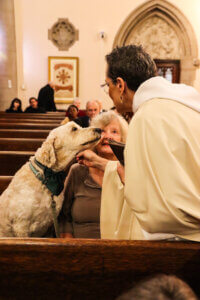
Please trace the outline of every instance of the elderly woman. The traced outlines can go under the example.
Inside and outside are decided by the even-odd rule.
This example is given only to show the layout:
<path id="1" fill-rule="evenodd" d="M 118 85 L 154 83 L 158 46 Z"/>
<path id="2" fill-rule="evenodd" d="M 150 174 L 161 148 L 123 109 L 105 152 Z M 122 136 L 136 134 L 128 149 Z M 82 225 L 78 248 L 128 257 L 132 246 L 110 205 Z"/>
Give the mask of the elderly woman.
<path id="1" fill-rule="evenodd" d="M 103 169 L 93 167 L 89 167 L 79 164 L 74 164 L 71 168 L 65 184 L 65 197 L 63 207 L 60 218 L 61 237 L 76 238 L 100 238 L 100 217 L 101 195 L 101 191 L 104 173 Z M 97 159 L 100 164 L 106 164 L 110 160 L 117 164 L 116 158 L 111 149 L 108 143 L 108 139 L 112 139 L 119 142 L 125 142 L 128 126 L 125 120 L 117 114 L 111 111 L 96 116 L 92 121 L 91 125 L 102 129 L 102 137 L 95 149 L 95 153 L 89 150 L 86 153 Z M 82 162 L 80 154 L 78 157 L 80 163 Z"/>

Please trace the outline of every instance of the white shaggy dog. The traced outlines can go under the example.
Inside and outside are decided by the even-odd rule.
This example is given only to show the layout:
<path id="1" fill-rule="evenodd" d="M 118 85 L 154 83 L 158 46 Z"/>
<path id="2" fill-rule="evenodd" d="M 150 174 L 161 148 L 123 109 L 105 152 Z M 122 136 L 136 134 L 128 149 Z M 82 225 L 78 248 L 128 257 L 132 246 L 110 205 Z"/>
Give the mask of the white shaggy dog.
<path id="1" fill-rule="evenodd" d="M 74 158 L 77 153 L 91 146 L 94 146 L 101 137 L 101 129 L 90 127 L 86 128 L 82 128 L 74 122 L 70 122 L 51 131 L 49 135 L 40 148 L 36 151 L 35 156 L 30 158 L 30 162 L 27 162 L 15 175 L 9 186 L 3 193 L 0 198 L 0 237 L 40 237 L 44 235 L 49 227 L 53 224 L 51 205 L 51 193 L 43 183 L 39 180 L 31 169 L 30 164 L 41 173 L 43 173 L 36 163 L 37 161 L 41 164 L 49 168 L 55 172 L 59 172 L 65 170 L 70 161 Z M 58 215 L 61 209 L 63 201 L 63 191 L 57 196 L 53 196 L 56 203 L 56 214 Z"/>

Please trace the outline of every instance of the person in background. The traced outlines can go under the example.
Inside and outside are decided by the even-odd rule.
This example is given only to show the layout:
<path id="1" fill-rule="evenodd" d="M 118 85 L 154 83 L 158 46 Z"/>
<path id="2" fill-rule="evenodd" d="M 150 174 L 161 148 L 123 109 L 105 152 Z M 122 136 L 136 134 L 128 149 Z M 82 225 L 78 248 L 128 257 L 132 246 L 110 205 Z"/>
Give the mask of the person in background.
<path id="1" fill-rule="evenodd" d="M 188 284 L 182 280 L 177 277 L 173 275 L 158 274 L 158 275 L 152 277 L 147 279 L 143 280 L 134 286 L 133 288 L 117 297 L 116 300 L 132 300 L 130 299 L 137 300 L 199 300 L 195 294 Z"/>
<path id="2" fill-rule="evenodd" d="M 86 116 L 86 110 L 81 109 L 81 102 L 79 98 L 75 98 L 73 102 L 73 104 L 77 106 L 79 110 L 78 115 L 78 117 Z"/>
<path id="3" fill-rule="evenodd" d="M 104 172 L 104 171 L 97 168 L 81 165 L 81 158 L 79 157 L 79 164 L 74 164 L 71 168 L 65 183 L 65 190 L 63 208 L 59 218 L 61 237 L 66 238 L 100 238 L 100 217 L 101 195 L 101 190 Z M 110 111 L 98 115 L 92 120 L 91 125 L 97 128 L 102 128 L 102 136 L 100 141 L 95 148 L 94 153 L 92 150 L 88 150 L 89 154 L 98 158 L 101 165 L 106 164 L 109 159 L 115 164 L 118 162 L 108 143 L 108 139 L 110 138 L 116 141 L 125 142 L 127 133 L 128 125 L 124 119 L 116 113 Z"/>
<path id="4" fill-rule="evenodd" d="M 49 82 L 49 83 L 40 89 L 38 96 L 38 106 L 42 108 L 46 111 L 56 111 L 56 108 L 54 100 L 54 92 L 55 86 L 53 82 Z"/>
<path id="5" fill-rule="evenodd" d="M 61 125 L 63 125 L 69 122 L 70 121 L 72 121 L 76 119 L 78 115 L 78 111 L 79 111 L 77 106 L 76 106 L 72 104 L 72 105 L 69 106 L 67 110 L 67 115 L 69 116 L 65 118 L 61 123 Z"/>
<path id="6" fill-rule="evenodd" d="M 77 106 L 77 107 L 80 111 L 81 102 L 79 98 L 75 98 L 73 101 L 73 105 Z"/>
<path id="7" fill-rule="evenodd" d="M 17 98 L 14 98 L 11 103 L 10 107 L 8 109 L 7 108 L 5 112 L 10 113 L 21 113 L 23 112 L 21 107 L 22 105 L 21 100 Z"/>
<path id="8" fill-rule="evenodd" d="M 24 113 L 45 113 L 45 111 L 42 107 L 38 107 L 38 100 L 34 97 L 30 97 L 29 100 L 30 105 L 25 109 Z"/>
<path id="9" fill-rule="evenodd" d="M 103 107 L 102 102 L 99 100 L 95 100 L 99 103 L 100 111 L 99 113 L 106 112 L 105 108 L 104 110 Z"/>
<path id="10" fill-rule="evenodd" d="M 74 121 L 79 125 L 82 127 L 89 127 L 90 125 L 91 120 L 100 113 L 100 108 L 99 104 L 97 100 L 91 100 L 93 101 L 88 101 L 86 104 L 86 116 L 80 117 L 75 120 Z"/>

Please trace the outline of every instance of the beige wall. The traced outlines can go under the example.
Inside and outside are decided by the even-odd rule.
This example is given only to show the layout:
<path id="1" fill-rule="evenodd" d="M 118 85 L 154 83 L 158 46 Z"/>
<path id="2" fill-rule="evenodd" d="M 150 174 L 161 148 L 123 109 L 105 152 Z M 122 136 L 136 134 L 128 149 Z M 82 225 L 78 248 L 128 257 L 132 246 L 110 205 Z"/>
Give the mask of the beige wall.
<path id="1" fill-rule="evenodd" d="M 2 0 L 0 3 L 0 110 L 4 110 L 8 107 L 10 103 L 10 99 L 12 99 L 16 96 L 17 92 L 17 75 L 16 54 L 16 50 L 15 46 L 16 46 L 15 34 L 14 13 L 14 9 L 13 0 Z"/>
<path id="2" fill-rule="evenodd" d="M 15 12 L 17 51 L 18 77 L 18 95 L 23 101 L 23 108 L 27 105 L 29 96 L 37 96 L 40 88 L 48 82 L 48 56 L 78 56 L 80 64 L 79 73 L 79 96 L 82 100 L 82 108 L 87 100 L 94 98 L 102 100 L 104 107 L 108 108 L 112 106 L 112 101 L 101 90 L 99 86 L 104 81 L 105 65 L 104 56 L 111 50 L 115 36 L 121 25 L 130 13 L 138 6 L 147 1 L 139 0 L 75 0 L 71 1 L 67 0 L 15 0 Z M 59 51 L 48 38 L 48 30 L 59 18 L 67 18 L 79 31 L 79 40 L 67 51 Z M 170 2 L 178 7 L 188 19 L 193 27 L 199 44 L 200 44 L 200 0 L 170 0 Z M 195 85 L 197 88 L 200 81 L 200 74 L 198 67 Z M 99 32 L 103 30 L 106 32 L 106 40 L 100 39 Z M 63 105 L 58 108 L 65 108 Z"/>

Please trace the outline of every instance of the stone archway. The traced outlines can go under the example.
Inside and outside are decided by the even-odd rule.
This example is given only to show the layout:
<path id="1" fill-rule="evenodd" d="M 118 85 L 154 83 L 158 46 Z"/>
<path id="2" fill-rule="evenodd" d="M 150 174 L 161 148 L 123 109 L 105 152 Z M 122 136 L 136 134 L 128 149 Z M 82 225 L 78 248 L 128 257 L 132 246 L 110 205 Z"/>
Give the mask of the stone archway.
<path id="1" fill-rule="evenodd" d="M 179 59 L 181 64 L 180 82 L 192 85 L 195 79 L 196 73 L 196 67 L 198 64 L 198 58 L 197 60 L 198 52 L 197 41 L 194 32 L 190 23 L 178 8 L 165 0 L 152 0 L 140 6 L 131 13 L 121 26 L 115 38 L 113 47 L 117 46 L 127 45 L 132 43 L 137 44 L 142 44 L 145 49 L 153 58 L 162 59 Z"/>

